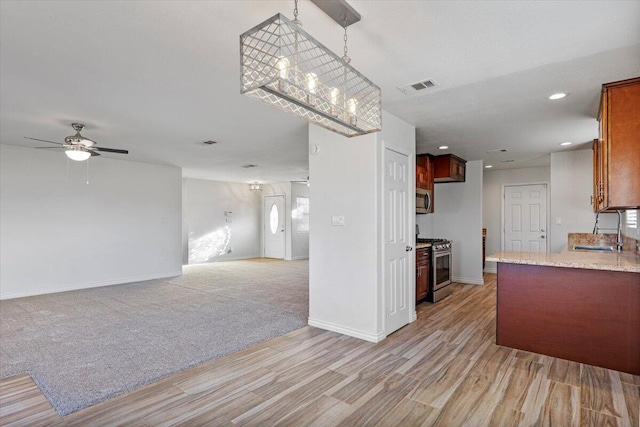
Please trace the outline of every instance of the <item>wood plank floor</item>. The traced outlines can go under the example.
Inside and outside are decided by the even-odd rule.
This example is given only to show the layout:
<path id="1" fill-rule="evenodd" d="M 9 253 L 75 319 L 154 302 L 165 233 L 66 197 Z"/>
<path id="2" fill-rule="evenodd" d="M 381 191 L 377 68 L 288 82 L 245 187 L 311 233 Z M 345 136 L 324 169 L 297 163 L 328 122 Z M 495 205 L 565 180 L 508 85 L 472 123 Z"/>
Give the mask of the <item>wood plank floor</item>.
<path id="1" fill-rule="evenodd" d="M 0 425 L 37 425 L 90 426 L 109 425 L 166 426 L 173 425 L 330 426 L 640 426 L 640 377 L 495 345 L 495 275 L 485 275 L 486 286 L 456 285 L 452 296 L 435 305 L 424 303 L 418 306 L 418 320 L 395 333 L 377 345 L 309 326 L 232 355 L 219 359 L 61 418 L 53 411 L 28 375 L 5 379 L 0 384 Z"/>

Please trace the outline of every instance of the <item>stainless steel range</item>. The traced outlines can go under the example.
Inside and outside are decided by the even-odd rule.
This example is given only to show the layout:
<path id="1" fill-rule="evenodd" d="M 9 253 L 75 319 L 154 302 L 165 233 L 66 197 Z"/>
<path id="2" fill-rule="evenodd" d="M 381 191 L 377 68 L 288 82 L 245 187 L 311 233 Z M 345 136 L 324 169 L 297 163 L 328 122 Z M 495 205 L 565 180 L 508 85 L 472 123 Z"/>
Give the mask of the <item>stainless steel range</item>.
<path id="1" fill-rule="evenodd" d="M 430 269 L 432 273 L 427 296 L 427 300 L 431 302 L 436 302 L 441 300 L 452 293 L 451 284 L 452 266 L 451 243 L 445 239 L 424 239 L 420 238 L 415 240 L 418 243 L 431 243 L 431 256 Z"/>

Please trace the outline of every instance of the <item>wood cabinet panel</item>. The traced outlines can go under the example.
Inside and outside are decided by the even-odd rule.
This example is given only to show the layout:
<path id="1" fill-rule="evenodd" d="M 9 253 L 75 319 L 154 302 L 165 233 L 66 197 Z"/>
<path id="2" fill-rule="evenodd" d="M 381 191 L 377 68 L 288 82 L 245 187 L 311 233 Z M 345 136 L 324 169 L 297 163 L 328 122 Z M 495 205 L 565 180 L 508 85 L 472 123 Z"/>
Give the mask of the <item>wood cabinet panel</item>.
<path id="1" fill-rule="evenodd" d="M 497 344 L 574 361 L 640 375 L 640 293 L 640 275 L 636 273 L 570 268 L 498 263 L 497 320 Z"/>
<path id="2" fill-rule="evenodd" d="M 416 252 L 416 302 L 420 301 L 426 298 L 429 289 L 430 265 L 430 249 L 418 249 Z"/>
<path id="3" fill-rule="evenodd" d="M 640 207 L 640 77 L 627 80 L 603 85 L 599 118 L 600 124 L 600 139 L 593 144 L 594 158 L 594 210 L 615 209 L 636 209 Z"/>
<path id="4" fill-rule="evenodd" d="M 434 213 L 434 168 L 432 156 L 427 154 L 416 155 L 416 187 L 428 190 L 430 191 L 431 203 L 431 207 L 429 213 Z"/>
<path id="5" fill-rule="evenodd" d="M 466 160 L 460 158 L 451 154 L 436 156 L 433 157 L 434 171 L 434 183 L 449 182 L 465 182 L 466 178 Z"/>

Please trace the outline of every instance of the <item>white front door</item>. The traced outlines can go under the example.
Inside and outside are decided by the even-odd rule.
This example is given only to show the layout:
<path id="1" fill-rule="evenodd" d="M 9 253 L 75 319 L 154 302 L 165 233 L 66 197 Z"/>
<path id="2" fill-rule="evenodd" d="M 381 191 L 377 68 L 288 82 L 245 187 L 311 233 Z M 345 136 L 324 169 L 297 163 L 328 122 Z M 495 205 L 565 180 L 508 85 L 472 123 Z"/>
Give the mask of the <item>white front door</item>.
<path id="1" fill-rule="evenodd" d="M 504 186 L 504 226 L 503 251 L 509 251 L 543 253 L 547 253 L 547 211 L 546 207 L 547 197 L 547 184 Z"/>
<path id="2" fill-rule="evenodd" d="M 412 235 L 409 234 L 409 217 L 410 199 L 409 194 L 412 188 L 408 179 L 413 179 L 414 173 L 409 174 L 409 160 L 407 156 L 389 149 L 385 149 L 384 207 L 385 239 L 385 283 L 385 331 L 387 335 L 402 327 L 410 322 L 412 308 L 410 303 L 413 296 L 411 289 L 414 282 L 411 278 L 414 271 L 411 255 L 406 249 L 412 247 L 413 243 Z"/>
<path id="3" fill-rule="evenodd" d="M 264 226 L 264 257 L 281 259 L 285 259 L 285 206 L 283 194 L 276 196 L 264 196 L 264 216 L 263 220 Z"/>

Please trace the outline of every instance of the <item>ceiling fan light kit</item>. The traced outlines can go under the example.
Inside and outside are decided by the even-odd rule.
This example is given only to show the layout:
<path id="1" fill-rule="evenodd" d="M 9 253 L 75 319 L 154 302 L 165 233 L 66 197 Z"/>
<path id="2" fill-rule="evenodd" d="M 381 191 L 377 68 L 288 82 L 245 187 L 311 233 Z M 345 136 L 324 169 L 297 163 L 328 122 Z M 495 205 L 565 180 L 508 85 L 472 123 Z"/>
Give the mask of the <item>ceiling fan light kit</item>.
<path id="1" fill-rule="evenodd" d="M 349 137 L 381 131 L 381 89 L 348 64 L 350 59 L 346 54 L 346 28 L 351 22 L 344 17 L 345 39 L 345 54 L 342 59 L 303 30 L 297 18 L 297 3 L 293 21 L 278 13 L 240 36 L 241 66 L 241 93 L 303 118 L 310 122 Z M 338 6 L 346 2 L 337 2 Z"/>
<path id="2" fill-rule="evenodd" d="M 65 153 L 69 159 L 76 161 L 84 161 L 91 157 L 91 153 L 82 149 L 78 147 L 74 147 L 65 151 Z"/>
<path id="3" fill-rule="evenodd" d="M 84 161 L 93 156 L 100 156 L 99 151 L 123 154 L 128 154 L 128 150 L 116 149 L 96 146 L 95 142 L 82 136 L 80 132 L 84 129 L 84 125 L 79 123 L 72 123 L 71 125 L 76 132 L 75 135 L 65 137 L 64 142 L 63 143 L 35 138 L 25 137 L 23 138 L 58 145 L 58 147 L 35 147 L 43 149 L 54 148 L 60 148 L 65 149 L 65 153 L 69 159 L 76 161 Z"/>

